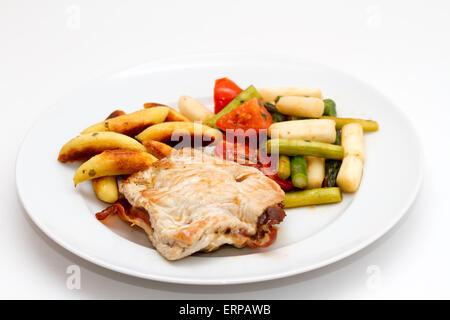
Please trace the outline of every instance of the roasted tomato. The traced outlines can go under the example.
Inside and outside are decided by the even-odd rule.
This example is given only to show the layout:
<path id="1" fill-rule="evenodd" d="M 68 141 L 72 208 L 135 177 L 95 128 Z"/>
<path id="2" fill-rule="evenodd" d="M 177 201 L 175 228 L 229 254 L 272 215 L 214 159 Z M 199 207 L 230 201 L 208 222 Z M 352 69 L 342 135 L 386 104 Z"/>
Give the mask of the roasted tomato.
<path id="1" fill-rule="evenodd" d="M 232 110 L 228 113 L 219 118 L 216 122 L 217 127 L 223 131 L 230 130 L 234 130 L 241 129 L 245 131 L 249 129 L 253 129 L 257 131 L 267 129 L 273 122 L 270 113 L 266 110 L 261 101 L 256 98 L 254 98 L 243 104 L 237 108 Z"/>
<path id="2" fill-rule="evenodd" d="M 215 81 L 214 93 L 215 113 L 217 114 L 235 98 L 239 94 L 243 91 L 240 87 L 235 84 L 234 82 L 227 78 L 222 78 Z"/>

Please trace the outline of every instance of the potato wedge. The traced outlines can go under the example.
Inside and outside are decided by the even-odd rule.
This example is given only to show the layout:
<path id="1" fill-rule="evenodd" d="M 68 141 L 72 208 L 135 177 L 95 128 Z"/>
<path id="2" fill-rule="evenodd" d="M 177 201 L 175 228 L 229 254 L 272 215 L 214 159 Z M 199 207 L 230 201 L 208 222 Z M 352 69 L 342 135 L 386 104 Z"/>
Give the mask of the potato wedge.
<path id="1" fill-rule="evenodd" d="M 165 122 L 150 127 L 145 130 L 135 137 L 142 142 L 150 140 L 153 140 L 161 142 L 168 142 L 173 140 L 177 141 L 179 137 L 183 135 L 198 136 L 202 136 L 204 141 L 214 141 L 214 142 L 222 140 L 222 134 L 219 130 L 203 125 L 199 123 L 189 122 Z"/>
<path id="2" fill-rule="evenodd" d="M 169 109 L 167 117 L 165 121 L 170 122 L 175 121 L 192 122 L 189 119 L 178 111 L 169 106 L 157 103 L 145 103 L 144 106 L 145 109 L 148 109 L 156 107 L 166 107 Z"/>
<path id="3" fill-rule="evenodd" d="M 118 117 L 119 116 L 121 116 L 127 114 L 123 111 L 121 110 L 116 110 L 112 112 L 106 119 L 106 120 Z"/>
<path id="4" fill-rule="evenodd" d="M 77 170 L 74 176 L 74 182 L 75 186 L 83 181 L 92 180 L 92 179 L 106 176 L 127 175 L 144 169 L 150 166 L 154 162 L 158 159 L 146 152 L 131 150 L 118 149 L 116 150 L 107 150 L 93 157 L 81 165 Z"/>
<path id="5" fill-rule="evenodd" d="M 92 179 L 92 183 L 93 189 L 98 199 L 104 202 L 109 203 L 114 203 L 118 200 L 119 196 L 117 181 L 117 178 L 114 176 L 106 176 L 103 177 Z"/>
<path id="6" fill-rule="evenodd" d="M 93 133 L 83 134 L 71 140 L 64 145 L 60 151 L 58 158 L 59 162 L 64 162 L 82 160 L 86 160 L 97 154 L 98 154 L 106 150 L 123 149 L 141 151 L 146 151 L 146 148 L 140 143 L 131 137 L 121 134 L 113 132 L 95 132 Z"/>
<path id="7" fill-rule="evenodd" d="M 94 192 L 99 200 L 103 201 L 107 203 L 113 203 L 117 201 L 119 196 L 118 186 L 117 182 L 117 178 L 113 176 L 107 176 L 103 177 L 97 178 L 91 180 Z M 118 117 L 127 113 L 121 110 L 114 110 L 106 119 L 106 120 Z"/>
<path id="8" fill-rule="evenodd" d="M 154 108 L 141 110 L 128 114 L 123 115 L 110 119 L 104 121 L 89 127 L 82 132 L 82 134 L 97 132 L 112 131 L 130 136 L 134 136 L 148 127 L 154 124 L 160 123 L 165 121 L 169 112 L 168 107 L 156 107 Z"/>
<path id="9" fill-rule="evenodd" d="M 170 146 L 164 143 L 158 141 L 150 140 L 146 140 L 148 141 L 144 141 L 144 145 L 149 153 L 150 153 L 156 157 L 156 158 L 161 159 L 166 157 L 175 149 Z"/>

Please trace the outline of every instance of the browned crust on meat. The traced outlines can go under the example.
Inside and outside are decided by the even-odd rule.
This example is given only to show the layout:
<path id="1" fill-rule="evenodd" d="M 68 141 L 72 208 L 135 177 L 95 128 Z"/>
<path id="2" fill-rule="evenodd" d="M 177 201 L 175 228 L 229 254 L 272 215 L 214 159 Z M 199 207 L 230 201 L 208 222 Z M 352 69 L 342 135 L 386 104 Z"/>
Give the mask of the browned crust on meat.
<path id="1" fill-rule="evenodd" d="M 207 219 L 203 219 L 195 222 L 179 230 L 174 236 L 174 240 L 186 244 L 187 246 L 191 246 L 197 240 L 199 231 L 202 231 L 209 222 L 209 220 Z"/>

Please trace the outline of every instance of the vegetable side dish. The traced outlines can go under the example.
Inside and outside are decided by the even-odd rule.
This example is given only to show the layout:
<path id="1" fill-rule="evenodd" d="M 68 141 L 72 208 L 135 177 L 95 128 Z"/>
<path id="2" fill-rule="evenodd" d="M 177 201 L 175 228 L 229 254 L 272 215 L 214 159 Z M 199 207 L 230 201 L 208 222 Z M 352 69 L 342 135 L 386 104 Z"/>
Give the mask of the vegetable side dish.
<path id="1" fill-rule="evenodd" d="M 60 151 L 58 158 L 59 162 L 84 161 L 74 174 L 74 185 L 90 180 L 97 198 L 112 205 L 95 215 L 98 220 L 103 221 L 112 214 L 117 214 L 125 221 L 142 228 L 160 254 L 169 260 L 177 260 L 199 251 L 210 252 L 225 244 L 255 248 L 266 247 L 275 242 L 277 231 L 276 225 L 283 221 L 286 208 L 335 203 L 342 201 L 342 193 L 355 193 L 361 184 L 365 159 L 364 146 L 364 131 L 378 131 L 377 121 L 337 117 L 336 103 L 330 99 L 323 99 L 321 89 L 300 87 L 256 88 L 252 85 L 244 90 L 227 77 L 216 80 L 214 90 L 214 113 L 193 97 L 181 96 L 178 102 L 178 110 L 159 103 L 145 103 L 143 109 L 127 114 L 120 110 L 113 111 L 106 119 L 83 130 L 81 134 L 65 144 Z"/>

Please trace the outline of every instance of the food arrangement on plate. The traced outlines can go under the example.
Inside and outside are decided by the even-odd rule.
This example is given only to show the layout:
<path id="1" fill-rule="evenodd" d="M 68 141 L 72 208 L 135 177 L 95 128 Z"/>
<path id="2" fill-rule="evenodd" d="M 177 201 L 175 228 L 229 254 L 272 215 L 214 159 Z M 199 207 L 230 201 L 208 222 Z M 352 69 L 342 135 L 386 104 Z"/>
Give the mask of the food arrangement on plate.
<path id="1" fill-rule="evenodd" d="M 337 117 L 335 101 L 322 98 L 322 91 L 316 88 L 286 87 L 260 89 L 250 86 L 244 90 L 228 78 L 216 79 L 214 90 L 214 113 L 194 98 L 187 96 L 179 97 L 178 110 L 159 103 L 145 103 L 143 109 L 128 114 L 118 109 L 104 120 L 87 128 L 63 146 L 57 159 L 61 162 L 84 161 L 75 172 L 74 185 L 90 180 L 97 198 L 111 205 L 95 215 L 98 220 L 103 221 L 113 214 L 119 215 L 121 219 L 143 229 L 158 252 L 168 260 L 178 260 L 199 251 L 210 252 L 225 244 L 241 247 L 260 248 L 270 246 L 276 239 L 277 227 L 283 220 L 288 208 L 336 203 L 342 201 L 342 193 L 353 193 L 358 190 L 363 174 L 364 160 L 364 131 L 378 131 L 378 125 L 376 121 Z"/>

